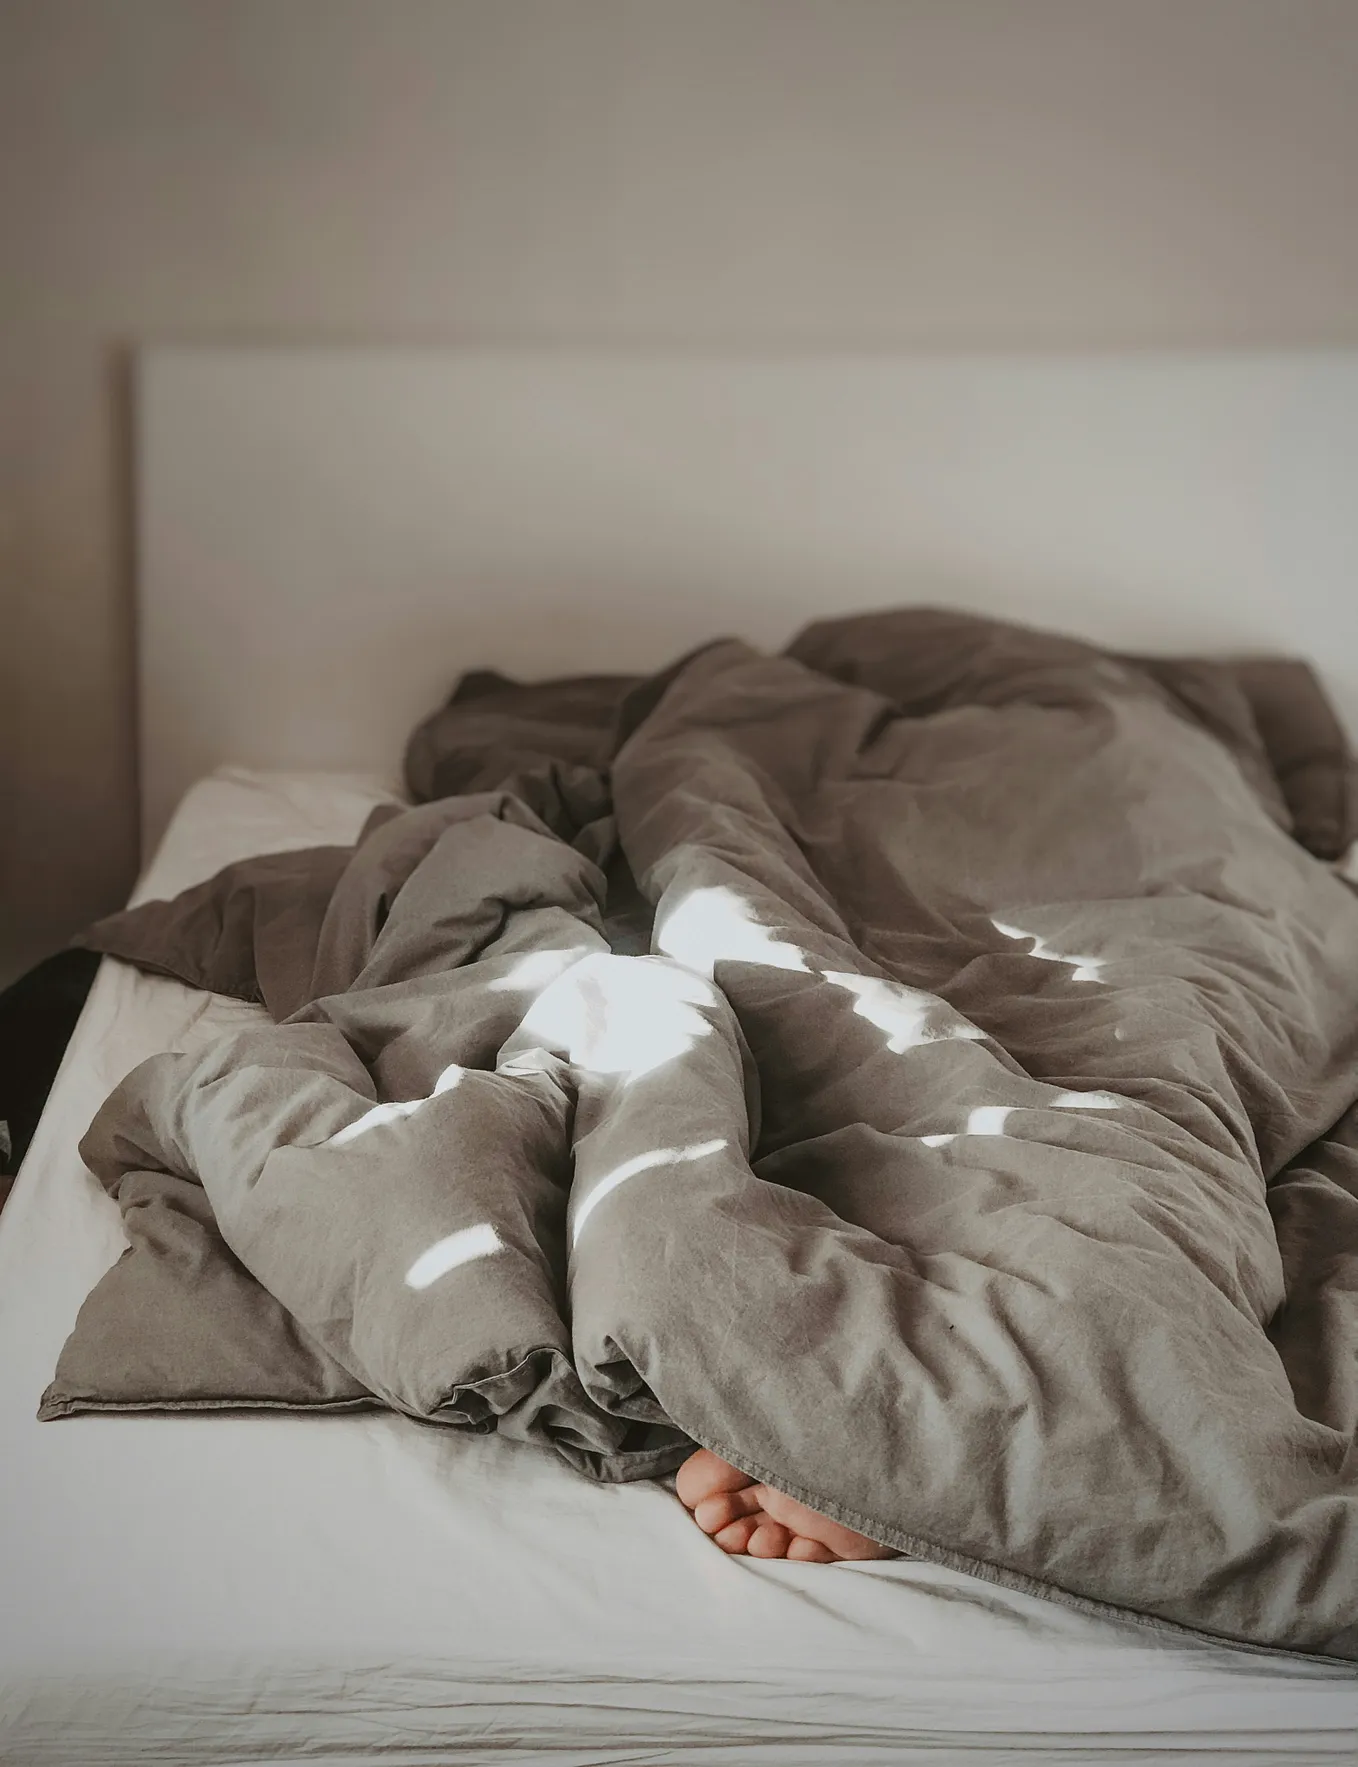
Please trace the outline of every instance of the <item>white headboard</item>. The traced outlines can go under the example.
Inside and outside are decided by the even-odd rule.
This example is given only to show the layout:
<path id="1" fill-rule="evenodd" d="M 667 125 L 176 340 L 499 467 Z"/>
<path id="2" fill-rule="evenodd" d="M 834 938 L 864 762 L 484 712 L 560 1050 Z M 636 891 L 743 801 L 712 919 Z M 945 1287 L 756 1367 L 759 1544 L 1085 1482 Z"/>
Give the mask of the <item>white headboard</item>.
<path id="1" fill-rule="evenodd" d="M 143 836 L 149 850 L 186 785 L 219 763 L 396 770 L 405 733 L 467 667 L 488 663 L 522 675 L 659 666 L 692 643 L 725 631 L 777 645 L 810 616 L 907 601 L 950 602 L 1144 649 L 1289 651 L 1315 659 L 1351 724 L 1358 729 L 1358 354 L 1094 357 L 743 357 L 172 348 L 142 356 L 139 403 L 139 603 Z"/>

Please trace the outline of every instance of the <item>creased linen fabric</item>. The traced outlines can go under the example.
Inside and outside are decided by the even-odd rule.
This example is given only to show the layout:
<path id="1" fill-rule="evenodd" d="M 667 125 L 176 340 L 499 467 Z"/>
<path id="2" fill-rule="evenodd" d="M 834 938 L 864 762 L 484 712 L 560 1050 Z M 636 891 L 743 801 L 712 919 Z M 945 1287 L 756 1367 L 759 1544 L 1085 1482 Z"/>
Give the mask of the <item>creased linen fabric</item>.
<path id="1" fill-rule="evenodd" d="M 295 1375 L 316 1404 L 370 1396 L 436 1423 L 493 1429 L 553 1448 L 597 1478 L 644 1477 L 677 1464 L 694 1440 L 883 1542 L 1004 1580 L 1248 1643 L 1358 1659 L 1358 1228 L 1354 1106 L 1358 1093 L 1358 898 L 1288 832 L 1298 820 L 1243 693 L 993 622 L 911 611 L 812 627 L 780 658 L 717 642 L 649 683 L 588 682 L 570 767 L 568 792 L 541 729 L 509 741 L 510 696 L 473 768 L 476 729 L 451 714 L 442 725 L 470 791 L 391 819 L 361 843 L 329 896 L 312 963 L 328 991 L 196 1058 L 162 1057 L 131 1074 L 92 1126 L 86 1157 L 126 1207 L 159 1177 L 202 1187 L 221 1246 L 297 1334 Z M 45 1402 L 48 1416 L 98 1405 L 100 1355 L 131 1349 L 166 1406 L 203 1386 L 159 1346 L 135 1300 L 162 1253 L 144 1234 L 88 1303 Z"/>

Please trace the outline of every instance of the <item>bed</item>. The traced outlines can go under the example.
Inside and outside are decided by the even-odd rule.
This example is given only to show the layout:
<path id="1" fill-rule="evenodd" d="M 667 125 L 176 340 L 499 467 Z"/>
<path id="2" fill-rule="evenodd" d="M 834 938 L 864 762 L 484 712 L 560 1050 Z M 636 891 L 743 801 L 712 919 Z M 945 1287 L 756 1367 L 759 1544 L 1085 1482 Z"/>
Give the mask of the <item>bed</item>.
<path id="1" fill-rule="evenodd" d="M 1358 457 L 1358 366 L 1350 361 L 754 364 L 170 352 L 153 354 L 143 382 L 141 499 L 146 867 L 137 897 L 168 896 L 243 855 L 352 839 L 371 807 L 394 794 L 399 737 L 463 666 L 484 661 L 526 673 L 647 666 L 724 624 L 768 642 L 822 607 L 828 573 L 841 606 L 898 598 L 903 574 L 965 599 L 1141 648 L 1298 649 L 1320 658 L 1337 701 L 1353 713 L 1358 649 L 1347 576 L 1358 549 L 1345 465 Z M 76 1142 L 108 1088 L 146 1054 L 197 1047 L 261 1011 L 108 962 L 101 971 L 0 1228 L 7 1600 L 0 1663 L 0 1754 L 16 1762 L 835 1760 L 1347 1759 L 1358 1741 L 1358 1684 L 1346 1666 L 1225 1648 L 1062 1607 L 935 1565 L 906 1560 L 826 1568 L 725 1557 L 700 1536 L 663 1482 L 598 1487 L 544 1453 L 388 1416 L 33 1419 L 79 1301 L 122 1248 L 118 1213 L 80 1164 Z M 378 558 L 387 559 L 381 619 L 365 611 Z M 656 584 L 653 619 L 637 616 L 636 574 Z"/>

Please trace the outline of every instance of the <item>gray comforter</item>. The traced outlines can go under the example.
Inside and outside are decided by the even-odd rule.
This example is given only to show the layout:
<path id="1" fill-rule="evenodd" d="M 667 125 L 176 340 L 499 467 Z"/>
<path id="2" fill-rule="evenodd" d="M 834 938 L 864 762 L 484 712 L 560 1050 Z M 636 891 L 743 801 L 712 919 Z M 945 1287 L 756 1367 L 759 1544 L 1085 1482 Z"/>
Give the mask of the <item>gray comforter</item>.
<path id="1" fill-rule="evenodd" d="M 975 619 L 911 612 L 814 626 L 782 657 L 718 642 L 648 682 L 605 679 L 524 691 L 478 676 L 411 743 L 410 774 L 426 805 L 377 813 L 357 847 L 266 859 L 95 929 L 95 946 L 269 1004 L 280 1021 L 138 1067 L 98 1114 L 83 1152 L 123 1208 L 131 1249 L 87 1301 L 42 1411 L 261 1405 L 321 1409 L 380 1403 L 437 1424 L 504 1431 L 606 1480 L 666 1473 L 697 1443 L 882 1542 L 1019 1586 L 1257 1645 L 1358 1659 L 1358 897 L 1315 856 L 1350 833 L 1353 774 L 1317 694 L 1284 719 L 1288 672 L 1142 662 Z"/>

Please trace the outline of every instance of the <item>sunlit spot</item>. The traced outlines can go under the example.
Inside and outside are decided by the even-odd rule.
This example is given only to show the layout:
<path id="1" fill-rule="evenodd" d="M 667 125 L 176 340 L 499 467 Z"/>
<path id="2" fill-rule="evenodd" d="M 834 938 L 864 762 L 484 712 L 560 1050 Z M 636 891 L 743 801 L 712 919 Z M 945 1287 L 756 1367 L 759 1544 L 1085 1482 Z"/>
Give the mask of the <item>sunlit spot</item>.
<path id="1" fill-rule="evenodd" d="M 489 991 L 531 991 L 546 987 L 573 964 L 589 953 L 581 947 L 572 949 L 539 951 L 525 954 L 505 976 L 486 984 Z"/>
<path id="2" fill-rule="evenodd" d="M 1007 1120 L 1018 1107 L 998 1105 L 974 1107 L 969 1113 L 965 1129 L 959 1132 L 926 1135 L 919 1138 L 923 1145 L 933 1148 L 944 1146 L 956 1140 L 959 1133 L 974 1136 L 1001 1136 L 1005 1134 Z M 1100 1111 L 1119 1109 L 1126 1101 L 1110 1093 L 1097 1091 L 1090 1092 L 1066 1091 L 1059 1094 L 1049 1102 L 1054 1109 L 1086 1109 Z"/>
<path id="3" fill-rule="evenodd" d="M 712 1026 L 699 1009 L 715 1004 L 714 991 L 697 976 L 660 960 L 599 954 L 584 958 L 542 992 L 523 1020 L 522 1030 L 565 1054 L 569 1061 L 594 1072 L 622 1074 L 634 1079 L 687 1052 L 696 1041 L 711 1034 Z"/>
<path id="4" fill-rule="evenodd" d="M 892 981 L 849 973 L 824 971 L 825 980 L 856 995 L 854 1012 L 887 1034 L 889 1051 L 901 1053 L 926 1043 L 949 1040 L 982 1040 L 985 1034 L 965 1020 L 945 1017 L 947 1011 L 934 996 Z"/>
<path id="5" fill-rule="evenodd" d="M 491 1223 L 481 1223 L 476 1226 L 459 1230 L 437 1242 L 418 1257 L 406 1273 L 405 1284 L 412 1289 L 422 1291 L 455 1268 L 504 1249 L 504 1243 Z"/>
<path id="6" fill-rule="evenodd" d="M 402 1120 L 415 1114 L 429 1102 L 429 1098 L 385 1103 L 374 1106 L 361 1117 L 332 1136 L 329 1141 L 329 1146 L 338 1147 L 387 1124 Z M 464 1077 L 465 1069 L 453 1063 L 439 1075 L 430 1098 L 435 1097 L 454 1089 Z"/>
<path id="7" fill-rule="evenodd" d="M 696 1161 L 721 1151 L 729 1145 L 725 1139 L 715 1139 L 683 1148 L 662 1148 L 635 1157 L 623 1163 L 598 1180 L 577 1210 L 572 1231 L 572 1244 L 577 1244 L 585 1223 L 599 1202 L 629 1179 L 657 1167 Z"/>
<path id="8" fill-rule="evenodd" d="M 1015 1107 L 999 1105 L 974 1107 L 970 1112 L 964 1129 L 959 1132 L 926 1135 L 920 1138 L 922 1144 L 931 1148 L 945 1146 L 956 1140 L 959 1134 L 974 1136 L 1004 1136 L 1006 1122 Z"/>
<path id="9" fill-rule="evenodd" d="M 656 925 L 656 945 L 660 950 L 692 969 L 711 977 L 716 963 L 727 961 L 753 963 L 785 970 L 808 972 L 808 966 L 801 951 L 791 943 L 779 939 L 755 920 L 748 905 L 728 887 L 716 886 L 694 890 Z"/>
<path id="10" fill-rule="evenodd" d="M 1005 1134 L 1005 1124 L 1014 1107 L 992 1105 L 973 1108 L 969 1115 L 965 1131 L 967 1135 L 984 1136 L 999 1136 Z"/>
<path id="11" fill-rule="evenodd" d="M 1099 980 L 1106 960 L 1095 956 L 1057 952 L 1042 936 L 1026 932 L 1014 926 L 992 920 L 995 929 L 1007 938 L 1030 940 L 1033 948 L 1029 955 L 1040 960 L 1067 964 L 1072 967 L 1071 980 L 1082 982 L 1094 982 Z"/>

